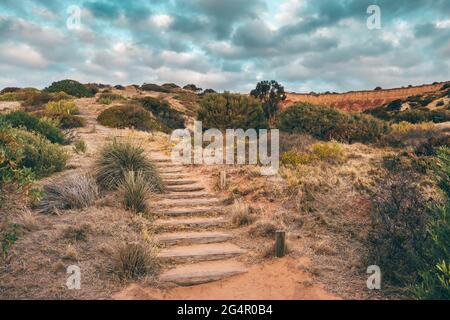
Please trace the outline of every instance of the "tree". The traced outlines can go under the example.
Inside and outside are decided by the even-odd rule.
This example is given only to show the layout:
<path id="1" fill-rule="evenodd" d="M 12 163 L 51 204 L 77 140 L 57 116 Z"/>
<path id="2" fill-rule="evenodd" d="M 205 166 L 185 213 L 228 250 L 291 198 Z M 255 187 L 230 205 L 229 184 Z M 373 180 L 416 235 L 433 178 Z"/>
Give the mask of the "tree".
<path id="1" fill-rule="evenodd" d="M 279 110 L 279 106 L 280 102 L 285 100 L 286 98 L 284 87 L 274 80 L 270 81 L 265 80 L 258 83 L 255 89 L 250 92 L 250 95 L 258 99 L 262 102 L 265 114 L 270 120 L 276 115 Z"/>

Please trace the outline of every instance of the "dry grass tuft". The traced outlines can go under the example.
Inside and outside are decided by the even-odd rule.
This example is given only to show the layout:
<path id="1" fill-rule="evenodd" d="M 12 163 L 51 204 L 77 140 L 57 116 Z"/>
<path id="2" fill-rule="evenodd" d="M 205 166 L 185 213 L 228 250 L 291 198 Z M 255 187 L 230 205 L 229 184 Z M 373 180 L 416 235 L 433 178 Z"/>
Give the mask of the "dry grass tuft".
<path id="1" fill-rule="evenodd" d="M 157 273 L 160 266 L 155 247 L 151 245 L 146 245 L 139 243 L 130 243 L 118 248 L 115 258 L 114 270 L 121 279 L 133 279 L 148 275 L 153 275 Z"/>
<path id="2" fill-rule="evenodd" d="M 88 235 L 92 232 L 92 228 L 91 225 L 87 224 L 83 224 L 78 227 L 72 226 L 67 227 L 63 232 L 62 234 L 62 238 L 69 240 L 71 242 L 83 241 L 87 241 L 88 237 Z"/>
<path id="3" fill-rule="evenodd" d="M 231 216 L 231 220 L 234 226 L 242 226 L 251 224 L 255 221 L 255 217 L 251 214 L 250 210 L 249 205 L 245 203 L 241 200 L 236 200 L 234 204 L 230 206 L 229 211 Z"/>
<path id="4" fill-rule="evenodd" d="M 138 213 L 145 213 L 149 210 L 146 202 L 151 191 L 144 176 L 141 171 L 136 172 L 130 171 L 124 174 L 125 175 L 123 180 L 119 188 L 123 194 L 123 203 L 126 209 Z"/>
<path id="5" fill-rule="evenodd" d="M 83 174 L 78 173 L 70 176 L 59 182 L 53 182 L 44 186 L 43 191 L 43 198 L 37 206 L 37 208 L 40 212 L 47 213 L 56 213 L 60 210 L 75 209 L 85 208 L 91 206 L 97 198 L 99 194 L 98 188 L 94 180 L 90 175 L 82 173 Z"/>
<path id="6" fill-rule="evenodd" d="M 262 237 L 274 237 L 276 232 L 279 228 L 273 221 L 267 220 L 262 220 L 257 222 L 250 228 L 249 233 L 251 236 Z"/>
<path id="7" fill-rule="evenodd" d="M 157 169 L 153 162 L 146 157 L 142 148 L 129 142 L 120 142 L 115 140 L 105 146 L 104 146 L 96 163 L 97 168 L 96 173 L 97 181 L 99 185 L 107 189 L 117 189 L 124 179 L 126 172 L 132 171 L 137 172 L 141 172 L 147 183 L 151 191 L 158 192 L 164 192 L 164 186 Z"/>

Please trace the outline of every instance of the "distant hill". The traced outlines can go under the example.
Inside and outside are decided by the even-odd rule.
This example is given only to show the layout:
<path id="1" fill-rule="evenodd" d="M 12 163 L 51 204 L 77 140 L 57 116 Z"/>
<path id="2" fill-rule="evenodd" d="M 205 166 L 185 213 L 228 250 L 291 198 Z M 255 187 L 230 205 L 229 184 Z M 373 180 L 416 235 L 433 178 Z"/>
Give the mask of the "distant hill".
<path id="1" fill-rule="evenodd" d="M 306 102 L 314 104 L 331 106 L 346 111 L 359 111 L 359 112 L 378 107 L 388 104 L 395 100 L 403 100 L 413 96 L 438 93 L 444 85 L 450 83 L 450 82 L 443 82 L 429 85 L 413 86 L 404 88 L 384 89 L 368 91 L 355 91 L 344 93 L 311 94 L 287 93 L 287 97 L 283 104 L 283 109 L 297 102 Z"/>

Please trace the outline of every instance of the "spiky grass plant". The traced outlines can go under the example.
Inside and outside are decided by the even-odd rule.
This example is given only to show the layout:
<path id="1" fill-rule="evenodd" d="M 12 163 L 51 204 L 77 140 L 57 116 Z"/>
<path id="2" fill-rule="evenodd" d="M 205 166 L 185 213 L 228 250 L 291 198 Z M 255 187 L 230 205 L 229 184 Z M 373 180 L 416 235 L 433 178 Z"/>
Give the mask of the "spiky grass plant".
<path id="1" fill-rule="evenodd" d="M 85 208 L 91 206 L 98 197 L 99 191 L 94 178 L 87 174 L 83 173 L 74 174 L 58 182 L 51 182 L 43 187 L 43 198 L 37 206 L 37 208 L 40 212 L 47 213 L 55 213 L 61 210 Z"/>
<path id="2" fill-rule="evenodd" d="M 147 183 L 151 191 L 160 193 L 164 191 L 164 186 L 157 169 L 153 162 L 145 156 L 144 151 L 140 146 L 133 145 L 129 142 L 121 142 L 114 140 L 113 142 L 106 145 L 101 151 L 100 156 L 95 164 L 97 168 L 96 173 L 97 181 L 99 185 L 106 189 L 112 190 L 118 188 L 124 179 L 126 172 L 131 171 L 136 172 L 140 172 Z"/>
<path id="3" fill-rule="evenodd" d="M 126 209 L 138 213 L 143 213 L 147 212 L 148 207 L 146 203 L 148 196 L 150 192 L 150 189 L 144 175 L 141 171 L 136 172 L 132 171 L 125 172 L 124 178 L 119 188 L 123 195 L 123 202 Z"/>
<path id="4" fill-rule="evenodd" d="M 160 265 L 156 251 L 156 248 L 150 244 L 130 243 L 119 247 L 115 256 L 114 267 L 115 273 L 122 279 L 132 279 L 147 275 L 156 274 Z"/>

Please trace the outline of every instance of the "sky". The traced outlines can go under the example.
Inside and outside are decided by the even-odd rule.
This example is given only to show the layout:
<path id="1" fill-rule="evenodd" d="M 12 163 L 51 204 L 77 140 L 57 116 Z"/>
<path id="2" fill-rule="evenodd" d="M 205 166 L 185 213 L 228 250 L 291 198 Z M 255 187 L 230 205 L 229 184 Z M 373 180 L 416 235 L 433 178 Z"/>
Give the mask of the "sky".
<path id="1" fill-rule="evenodd" d="M 205 0 L 109 0 L 0 0 L 0 87 L 13 86 L 42 88 L 57 80 L 72 79 L 85 83 L 89 82 L 127 85 L 132 84 L 173 82 L 182 85 L 193 83 L 205 89 L 212 88 L 219 91 L 248 92 L 261 80 L 278 80 L 288 91 L 303 92 L 344 91 L 396 87 L 450 80 L 450 0 Z M 368 28 L 367 19 L 373 27 L 373 11 L 367 12 L 370 5 L 377 5 L 380 10 L 380 28 Z"/>

